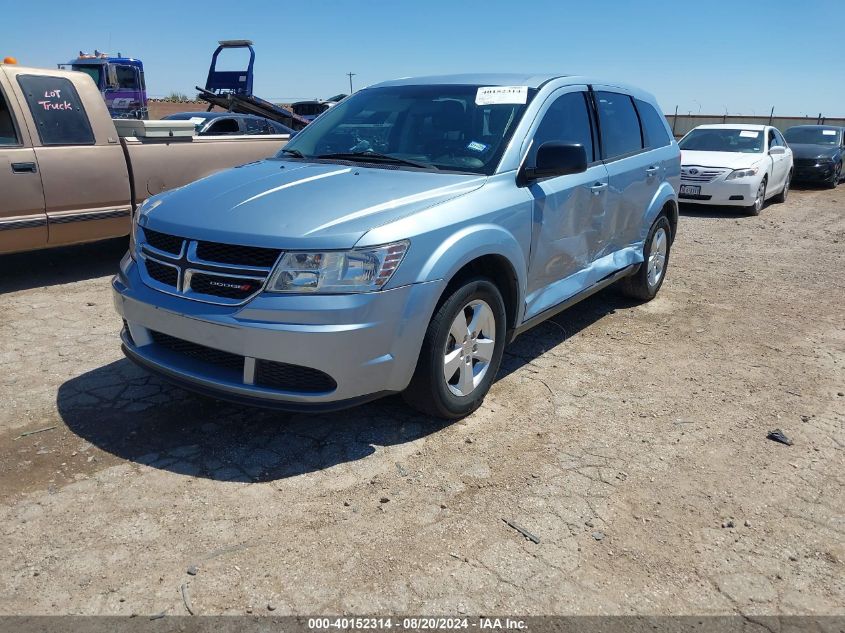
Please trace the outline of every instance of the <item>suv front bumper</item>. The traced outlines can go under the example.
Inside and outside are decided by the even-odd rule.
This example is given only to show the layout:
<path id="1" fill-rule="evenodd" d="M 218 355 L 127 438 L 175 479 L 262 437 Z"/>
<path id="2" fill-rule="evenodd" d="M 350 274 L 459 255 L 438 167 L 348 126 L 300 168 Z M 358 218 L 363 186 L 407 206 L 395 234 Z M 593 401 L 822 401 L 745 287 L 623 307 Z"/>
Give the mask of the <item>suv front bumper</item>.
<path id="1" fill-rule="evenodd" d="M 126 258 L 112 283 L 115 308 L 126 324 L 121 336 L 125 355 L 140 365 L 184 387 L 220 398 L 271 407 L 298 409 L 333 409 L 352 405 L 389 392 L 402 391 L 411 380 L 428 322 L 446 282 L 440 280 L 370 293 L 342 295 L 287 295 L 262 293 L 244 305 L 232 307 L 203 303 L 154 291 L 141 281 L 136 263 Z M 281 383 L 262 379 L 265 367 L 281 368 Z M 310 383 L 301 377 L 322 375 L 325 379 Z"/>

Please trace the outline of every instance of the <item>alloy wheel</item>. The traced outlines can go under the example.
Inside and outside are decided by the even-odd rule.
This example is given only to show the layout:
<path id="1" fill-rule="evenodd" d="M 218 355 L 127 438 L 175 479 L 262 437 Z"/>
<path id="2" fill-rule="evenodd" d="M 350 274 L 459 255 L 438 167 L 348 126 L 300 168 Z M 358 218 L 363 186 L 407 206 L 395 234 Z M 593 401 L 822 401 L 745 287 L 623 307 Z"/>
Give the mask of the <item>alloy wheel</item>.
<path id="1" fill-rule="evenodd" d="M 665 269 L 666 259 L 668 248 L 668 235 L 664 228 L 660 227 L 654 234 L 652 241 L 647 264 L 647 281 L 650 288 L 654 288 L 659 283 L 663 276 Z"/>
<path id="2" fill-rule="evenodd" d="M 495 347 L 496 325 L 494 312 L 485 301 L 478 299 L 470 302 L 457 314 L 451 326 L 444 350 L 443 373 L 448 388 L 454 395 L 464 397 L 470 395 L 483 380 L 490 366 Z"/>

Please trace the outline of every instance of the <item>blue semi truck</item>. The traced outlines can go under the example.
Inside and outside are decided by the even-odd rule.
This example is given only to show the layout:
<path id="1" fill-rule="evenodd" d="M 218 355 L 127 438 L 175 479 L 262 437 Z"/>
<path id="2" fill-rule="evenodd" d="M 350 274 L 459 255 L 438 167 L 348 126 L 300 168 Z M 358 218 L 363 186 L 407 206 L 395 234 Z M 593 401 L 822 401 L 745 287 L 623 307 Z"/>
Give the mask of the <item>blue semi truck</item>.
<path id="1" fill-rule="evenodd" d="M 59 64 L 59 68 L 67 70 L 80 71 L 91 76 L 103 96 L 112 118 L 133 119 L 149 119 L 143 63 L 140 59 L 125 57 L 120 54 L 113 56 L 96 50 L 91 54 L 80 51 L 78 57 L 64 64 Z"/>

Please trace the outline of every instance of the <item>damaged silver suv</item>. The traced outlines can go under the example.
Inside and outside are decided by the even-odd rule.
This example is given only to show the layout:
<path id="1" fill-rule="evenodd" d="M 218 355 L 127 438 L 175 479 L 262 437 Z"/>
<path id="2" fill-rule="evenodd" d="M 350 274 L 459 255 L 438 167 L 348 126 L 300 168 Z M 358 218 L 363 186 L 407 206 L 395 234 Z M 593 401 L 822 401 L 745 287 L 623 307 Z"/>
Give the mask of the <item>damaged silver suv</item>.
<path id="1" fill-rule="evenodd" d="M 113 282 L 116 309 L 124 319 L 123 348 L 128 358 L 178 384 L 219 398 L 291 409 L 334 410 L 398 391 L 419 410 L 447 419 L 465 416 L 479 406 L 497 374 L 505 345 L 521 332 L 616 281 L 630 296 L 649 301 L 661 287 L 678 221 L 677 200 L 681 153 L 654 98 L 641 90 L 588 77 L 543 75 L 464 75 L 395 80 L 364 89 L 325 112 L 274 157 L 232 169 L 149 199 L 135 214 L 130 250 Z"/>

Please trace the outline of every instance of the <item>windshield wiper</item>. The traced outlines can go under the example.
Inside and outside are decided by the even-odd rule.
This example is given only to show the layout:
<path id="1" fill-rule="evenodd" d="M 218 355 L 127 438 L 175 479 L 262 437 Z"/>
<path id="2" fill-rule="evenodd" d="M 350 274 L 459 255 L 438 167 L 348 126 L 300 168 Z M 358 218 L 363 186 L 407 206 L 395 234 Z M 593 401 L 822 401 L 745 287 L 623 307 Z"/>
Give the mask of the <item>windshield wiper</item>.
<path id="1" fill-rule="evenodd" d="M 296 149 L 282 149 L 281 152 L 286 153 L 298 158 L 305 158 L 304 154 L 300 151 Z"/>
<path id="2" fill-rule="evenodd" d="M 321 159 L 336 159 L 359 160 L 378 162 L 388 162 L 396 164 L 402 164 L 418 168 L 430 170 L 438 170 L 437 166 L 411 160 L 371 151 L 365 151 L 363 152 L 346 152 L 323 154 L 315 157 Z"/>

